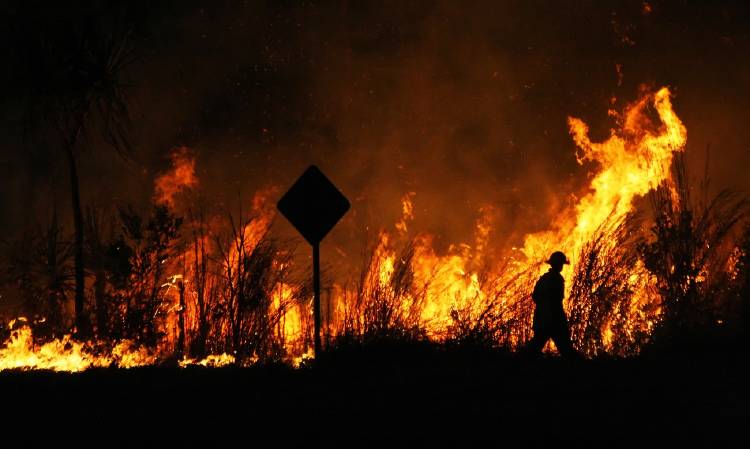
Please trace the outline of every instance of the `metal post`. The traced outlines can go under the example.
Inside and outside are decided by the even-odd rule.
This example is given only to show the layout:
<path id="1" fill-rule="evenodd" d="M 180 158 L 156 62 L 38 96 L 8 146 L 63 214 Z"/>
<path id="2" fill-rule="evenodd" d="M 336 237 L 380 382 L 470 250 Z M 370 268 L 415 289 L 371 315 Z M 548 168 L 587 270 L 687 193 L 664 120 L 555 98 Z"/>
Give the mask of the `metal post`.
<path id="1" fill-rule="evenodd" d="M 315 243 L 313 246 L 313 278 L 314 300 L 314 330 L 315 334 L 314 339 L 314 346 L 315 358 L 317 359 L 320 354 L 321 349 L 320 326 L 321 328 L 320 307 L 320 273 L 319 250 L 319 243 Z"/>

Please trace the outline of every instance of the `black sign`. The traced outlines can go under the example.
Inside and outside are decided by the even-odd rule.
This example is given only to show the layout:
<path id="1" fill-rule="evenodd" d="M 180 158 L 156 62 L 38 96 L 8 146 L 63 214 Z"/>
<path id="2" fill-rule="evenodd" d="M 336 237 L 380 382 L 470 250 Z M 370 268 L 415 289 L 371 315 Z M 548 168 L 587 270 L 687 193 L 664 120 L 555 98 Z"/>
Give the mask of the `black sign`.
<path id="1" fill-rule="evenodd" d="M 283 214 L 311 245 L 317 245 L 329 232 L 350 208 L 350 204 L 347 199 L 336 187 L 316 166 L 312 165 L 307 169 L 280 200 L 277 205 L 278 210 Z"/>
<path id="2" fill-rule="evenodd" d="M 313 285 L 314 329 L 314 349 L 316 358 L 320 355 L 321 347 L 320 332 L 321 328 L 320 311 L 320 266 L 319 243 L 350 208 L 350 203 L 333 184 L 316 166 L 312 165 L 307 169 L 278 202 L 277 208 L 292 224 L 312 246 L 313 252 Z"/>

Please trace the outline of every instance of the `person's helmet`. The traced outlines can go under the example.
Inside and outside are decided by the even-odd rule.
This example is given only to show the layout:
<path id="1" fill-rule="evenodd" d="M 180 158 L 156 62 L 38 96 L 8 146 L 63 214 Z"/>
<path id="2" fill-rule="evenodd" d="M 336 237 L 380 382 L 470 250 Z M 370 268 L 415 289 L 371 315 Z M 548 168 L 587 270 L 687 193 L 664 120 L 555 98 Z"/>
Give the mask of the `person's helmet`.
<path id="1" fill-rule="evenodd" d="M 564 253 L 560 251 L 557 251 L 552 253 L 546 263 L 552 265 L 557 265 L 568 264 L 570 263 L 568 259 Z"/>

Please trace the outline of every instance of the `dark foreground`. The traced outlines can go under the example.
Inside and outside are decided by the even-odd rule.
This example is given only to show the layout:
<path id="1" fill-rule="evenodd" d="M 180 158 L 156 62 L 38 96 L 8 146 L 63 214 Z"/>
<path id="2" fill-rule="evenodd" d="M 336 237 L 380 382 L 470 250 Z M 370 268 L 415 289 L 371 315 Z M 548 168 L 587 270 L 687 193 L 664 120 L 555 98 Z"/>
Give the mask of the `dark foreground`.
<path id="1" fill-rule="evenodd" d="M 718 351 L 665 352 L 631 360 L 601 360 L 570 363 L 557 359 L 529 360 L 487 351 L 447 350 L 426 346 L 380 345 L 365 349 L 339 350 L 313 366 L 296 370 L 281 366 L 211 369 L 150 368 L 130 370 L 95 370 L 73 375 L 42 372 L 6 372 L 0 374 L 4 437 L 20 436 L 28 444 L 52 439 L 60 444 L 103 447 L 125 444 L 134 447 L 183 445 L 221 448 L 236 440 L 240 447 L 361 447 L 422 447 L 427 446 L 490 447 L 750 447 L 750 374 L 745 362 L 747 353 L 739 346 Z"/>

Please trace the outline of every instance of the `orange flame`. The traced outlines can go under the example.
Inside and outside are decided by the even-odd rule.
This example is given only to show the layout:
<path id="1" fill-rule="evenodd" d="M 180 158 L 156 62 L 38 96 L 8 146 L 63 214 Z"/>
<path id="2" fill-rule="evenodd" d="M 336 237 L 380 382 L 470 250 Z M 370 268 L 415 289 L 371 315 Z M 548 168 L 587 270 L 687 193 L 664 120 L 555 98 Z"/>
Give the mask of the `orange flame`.
<path id="1" fill-rule="evenodd" d="M 73 372 L 80 371 L 93 367 L 117 366 L 123 368 L 130 368 L 154 364 L 157 360 L 157 356 L 145 348 L 138 347 L 128 340 L 119 341 L 108 353 L 99 356 L 94 349 L 96 345 L 75 341 L 69 334 L 37 346 L 34 341 L 32 331 L 25 318 L 21 317 L 10 322 L 8 326 L 11 328 L 20 323 L 20 327 L 13 330 L 9 339 L 0 350 L 0 371 L 11 369 L 41 369 L 66 372 Z"/>
<path id="2" fill-rule="evenodd" d="M 167 172 L 156 178 L 154 185 L 155 190 L 154 197 L 155 204 L 165 205 L 171 208 L 175 207 L 175 197 L 178 193 L 188 189 L 195 188 L 198 184 L 198 179 L 195 173 L 195 158 L 192 152 L 189 148 L 182 146 L 174 150 L 171 155 L 171 169 Z"/>
<path id="3" fill-rule="evenodd" d="M 591 142 L 588 136 L 588 127 L 582 120 L 572 117 L 568 119 L 571 134 L 580 151 L 577 155 L 578 162 L 593 161 L 599 163 L 600 169 L 590 184 L 591 191 L 582 197 L 574 207 L 564 211 L 555 220 L 553 230 L 532 234 L 526 237 L 523 251 L 530 260 L 542 261 L 553 248 L 562 250 L 570 255 L 573 265 L 582 246 L 611 214 L 619 218 L 632 210 L 634 199 L 671 180 L 670 169 L 674 151 L 683 151 L 687 136 L 685 127 L 673 111 L 669 89 L 665 87 L 655 93 L 646 95 L 626 109 L 619 121 L 620 129 L 612 129 L 609 139 L 601 143 Z M 655 132 L 647 114 L 648 107 L 654 107 L 663 125 Z"/>

